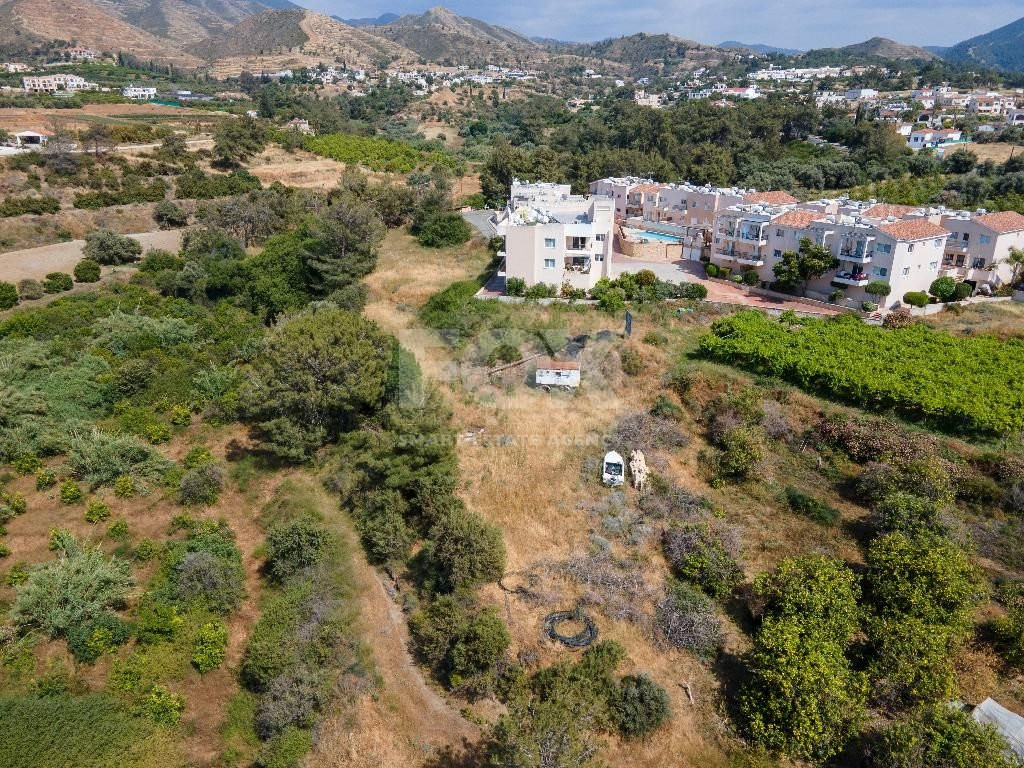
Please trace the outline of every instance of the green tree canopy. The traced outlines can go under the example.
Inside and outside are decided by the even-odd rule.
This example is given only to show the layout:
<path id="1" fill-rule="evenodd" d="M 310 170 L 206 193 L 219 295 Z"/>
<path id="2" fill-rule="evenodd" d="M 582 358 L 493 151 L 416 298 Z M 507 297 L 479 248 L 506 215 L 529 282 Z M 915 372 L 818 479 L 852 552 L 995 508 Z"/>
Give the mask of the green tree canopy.
<path id="1" fill-rule="evenodd" d="M 798 251 L 788 251 L 783 253 L 780 261 L 773 265 L 773 272 L 778 282 L 793 289 L 799 289 L 801 295 L 805 295 L 808 283 L 813 279 L 820 277 L 837 266 L 838 262 L 827 248 L 815 244 L 808 238 L 801 238 Z"/>

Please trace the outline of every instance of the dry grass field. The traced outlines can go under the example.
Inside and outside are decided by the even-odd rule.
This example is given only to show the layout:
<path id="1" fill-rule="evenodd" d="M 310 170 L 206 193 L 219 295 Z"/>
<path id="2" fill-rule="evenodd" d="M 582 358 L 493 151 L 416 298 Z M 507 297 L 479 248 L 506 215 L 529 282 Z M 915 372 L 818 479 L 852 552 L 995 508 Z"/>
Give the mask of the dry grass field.
<path id="1" fill-rule="evenodd" d="M 1024 304 L 1012 301 L 1001 301 L 997 302 L 981 302 L 961 307 L 952 305 L 945 311 L 927 317 L 925 322 L 934 327 L 964 335 L 992 334 L 1004 339 L 1024 336 Z"/>
<path id="2" fill-rule="evenodd" d="M 209 111 L 147 103 L 127 104 L 92 104 L 76 109 L 12 108 L 0 110 L 0 128 L 11 132 L 25 130 L 51 130 L 55 123 L 69 130 L 83 130 L 96 123 L 109 124 L 134 124 L 140 122 L 172 122 L 177 125 L 192 123 L 198 126 L 211 124 L 220 118 Z"/>
<path id="3" fill-rule="evenodd" d="M 577 393 L 548 393 L 528 385 L 525 365 L 491 381 L 484 374 L 471 345 L 466 351 L 446 348 L 430 333 L 417 330 L 416 311 L 430 295 L 455 280 L 475 276 L 486 261 L 480 246 L 438 252 L 421 249 L 405 233 L 390 233 L 377 270 L 367 280 L 372 295 L 366 314 L 400 337 L 415 352 L 428 376 L 439 382 L 449 401 L 461 437 L 458 448 L 463 497 L 469 506 L 502 529 L 508 554 L 506 586 L 512 588 L 572 556 L 589 553 L 593 536 L 606 536 L 599 511 L 609 502 L 610 492 L 600 484 L 596 471 L 614 426 L 626 414 L 646 410 L 665 389 L 661 377 L 673 358 L 690 347 L 713 317 L 712 313 L 678 317 L 659 311 L 638 313 L 632 342 L 621 339 L 620 320 L 589 308 L 518 306 L 517 320 L 572 336 L 612 331 L 606 342 L 588 344 L 582 356 L 585 383 Z M 782 510 L 776 494 L 791 482 L 812 490 L 841 510 L 847 522 L 856 522 L 865 512 L 828 492 L 811 462 L 788 456 L 768 457 L 755 487 L 710 488 L 697 468 L 697 454 L 703 444 L 700 426 L 687 414 L 680 426 L 692 439 L 688 447 L 647 456 L 660 473 L 688 490 L 707 496 L 724 520 L 742 531 L 743 559 L 749 576 L 773 567 L 780 559 L 798 552 L 827 552 L 856 562 L 860 552 L 843 527 L 826 528 Z M 602 638 L 619 640 L 629 651 L 629 672 L 646 672 L 666 688 L 673 704 L 673 723 L 642 744 L 612 742 L 603 756 L 609 765 L 653 766 L 676 765 L 726 766 L 736 745 L 727 737 L 718 680 L 706 663 L 656 643 L 647 620 L 616 620 L 593 607 Z M 483 595 L 500 608 L 513 636 L 512 654 L 525 653 L 544 663 L 571 657 L 573 652 L 551 643 L 542 633 L 543 616 L 555 609 L 572 609 L 588 590 L 563 577 L 542 577 L 541 599 L 505 592 L 493 585 Z M 667 572 L 655 530 L 630 552 L 643 564 L 644 593 L 635 606 L 645 616 L 652 615 L 654 598 Z M 627 344 L 640 353 L 646 371 L 637 377 L 621 372 L 619 352 Z M 786 407 L 795 419 L 818 408 L 812 399 L 793 392 Z M 726 622 L 726 652 L 738 653 L 746 648 L 746 636 Z M 650 329 L 664 333 L 673 341 L 664 348 L 637 341 Z M 710 365 L 714 373 L 742 385 L 746 378 Z M 473 706 L 478 716 L 488 719 L 496 716 L 490 704 Z M 690 412 L 714 394 L 696 391 Z M 635 504 L 635 491 L 624 489 L 627 508 Z M 683 685 L 689 685 L 695 702 L 690 704 Z M 625 454 L 630 446 L 614 445 Z"/>
<path id="4" fill-rule="evenodd" d="M 1024 148 L 1010 144 L 1009 143 L 971 143 L 968 148 L 978 156 L 979 161 L 983 162 L 991 159 L 994 163 L 1003 163 L 1013 155 L 1018 155 L 1024 152 Z"/>

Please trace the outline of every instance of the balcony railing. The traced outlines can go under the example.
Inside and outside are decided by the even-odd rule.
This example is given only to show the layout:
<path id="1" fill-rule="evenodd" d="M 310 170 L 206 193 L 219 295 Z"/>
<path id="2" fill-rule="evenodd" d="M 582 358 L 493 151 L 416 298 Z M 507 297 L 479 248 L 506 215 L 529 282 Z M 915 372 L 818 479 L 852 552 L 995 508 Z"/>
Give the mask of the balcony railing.
<path id="1" fill-rule="evenodd" d="M 718 257 L 737 261 L 740 264 L 752 266 L 762 266 L 764 263 L 763 258 L 760 254 L 730 249 L 719 249 L 714 253 Z"/>
<path id="2" fill-rule="evenodd" d="M 837 274 L 832 278 L 832 282 L 852 286 L 866 286 L 871 281 L 867 274 L 861 273 L 853 274 L 847 273 L 846 276 L 841 277 Z"/>
<path id="3" fill-rule="evenodd" d="M 873 251 L 863 251 L 859 252 L 854 250 L 845 249 L 840 251 L 840 259 L 854 263 L 862 264 L 871 262 L 873 255 Z"/>

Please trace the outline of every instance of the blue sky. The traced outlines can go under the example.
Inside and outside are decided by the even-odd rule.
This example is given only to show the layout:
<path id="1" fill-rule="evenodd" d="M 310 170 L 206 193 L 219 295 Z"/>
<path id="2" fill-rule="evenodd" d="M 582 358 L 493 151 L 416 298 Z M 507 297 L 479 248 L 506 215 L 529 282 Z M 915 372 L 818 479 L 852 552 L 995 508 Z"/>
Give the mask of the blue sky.
<path id="1" fill-rule="evenodd" d="M 790 0 L 784 3 L 761 0 L 641 0 L 632 3 L 621 0 L 530 0 L 518 3 L 484 3 L 467 0 L 451 0 L 444 4 L 455 12 L 514 29 L 525 34 L 585 41 L 641 32 L 666 33 L 713 44 L 729 39 L 797 48 L 840 46 L 879 36 L 919 45 L 948 45 L 991 30 L 1024 16 L 1024 5 L 1018 0 Z M 295 0 L 306 7 L 345 18 L 375 16 L 384 12 L 421 13 L 431 2 L 374 0 L 370 4 L 348 0 Z"/>

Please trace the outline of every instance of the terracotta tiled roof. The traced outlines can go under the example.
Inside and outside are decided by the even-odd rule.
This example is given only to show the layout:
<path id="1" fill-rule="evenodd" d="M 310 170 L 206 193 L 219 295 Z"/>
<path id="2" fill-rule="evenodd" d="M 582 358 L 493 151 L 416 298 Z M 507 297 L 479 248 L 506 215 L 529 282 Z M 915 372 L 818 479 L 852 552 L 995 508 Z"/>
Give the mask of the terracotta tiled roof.
<path id="1" fill-rule="evenodd" d="M 977 217 L 976 221 L 997 232 L 1002 233 L 1006 233 L 1024 231 L 1024 215 L 1014 211 L 1005 211 L 986 214 Z"/>
<path id="2" fill-rule="evenodd" d="M 949 236 L 949 231 L 940 226 L 925 219 L 910 219 L 887 224 L 878 225 L 877 229 L 898 240 L 910 241 Z"/>
<path id="3" fill-rule="evenodd" d="M 770 191 L 768 192 L 755 192 L 744 195 L 743 200 L 749 203 L 775 205 L 789 204 L 798 202 L 796 198 L 789 194 L 783 191 Z"/>
<path id="4" fill-rule="evenodd" d="M 886 218 L 890 217 L 901 218 L 918 209 L 913 206 L 881 203 L 872 206 L 866 209 L 862 213 L 863 216 L 874 218 Z"/>
<path id="5" fill-rule="evenodd" d="M 798 228 L 808 228 L 812 222 L 822 217 L 823 214 L 817 211 L 799 210 L 791 210 L 781 215 L 772 221 L 772 225 L 777 225 Z"/>
<path id="6" fill-rule="evenodd" d="M 663 189 L 663 185 L 657 184 L 640 184 L 631 188 L 631 192 L 648 193 L 654 193 L 659 192 Z"/>

